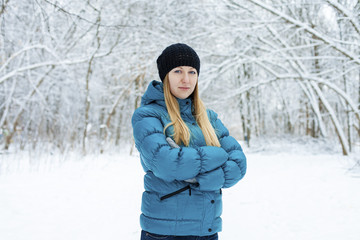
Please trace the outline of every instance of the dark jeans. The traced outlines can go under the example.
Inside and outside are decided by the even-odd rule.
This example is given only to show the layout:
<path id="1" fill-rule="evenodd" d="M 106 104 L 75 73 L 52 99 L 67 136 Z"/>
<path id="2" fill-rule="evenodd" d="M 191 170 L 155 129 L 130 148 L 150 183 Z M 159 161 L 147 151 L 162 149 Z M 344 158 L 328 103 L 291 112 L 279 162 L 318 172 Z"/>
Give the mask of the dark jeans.
<path id="1" fill-rule="evenodd" d="M 218 234 L 216 233 L 212 235 L 208 236 L 173 236 L 161 235 L 150 233 L 147 232 L 142 230 L 141 235 L 141 240 L 218 240 Z"/>

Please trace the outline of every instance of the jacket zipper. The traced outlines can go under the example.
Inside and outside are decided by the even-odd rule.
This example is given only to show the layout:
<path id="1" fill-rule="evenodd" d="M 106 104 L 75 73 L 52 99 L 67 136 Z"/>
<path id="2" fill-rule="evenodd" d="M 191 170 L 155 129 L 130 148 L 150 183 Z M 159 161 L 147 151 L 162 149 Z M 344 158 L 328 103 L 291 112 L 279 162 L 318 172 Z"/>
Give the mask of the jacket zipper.
<path id="1" fill-rule="evenodd" d="M 176 195 L 187 190 L 189 190 L 189 196 L 191 196 L 191 186 L 189 185 L 187 186 L 182 188 L 178 190 L 168 194 L 161 197 L 160 198 L 161 201 Z M 222 194 L 222 189 L 218 190 L 220 191 L 220 194 Z M 196 182 L 195 186 L 199 186 L 198 182 L 197 184 Z"/>
<path id="2" fill-rule="evenodd" d="M 191 196 L 191 189 L 190 185 L 187 186 L 182 188 L 178 190 L 168 194 L 161 197 L 160 196 L 160 200 L 164 200 L 171 197 L 176 195 L 187 190 L 189 190 L 189 196 Z"/>

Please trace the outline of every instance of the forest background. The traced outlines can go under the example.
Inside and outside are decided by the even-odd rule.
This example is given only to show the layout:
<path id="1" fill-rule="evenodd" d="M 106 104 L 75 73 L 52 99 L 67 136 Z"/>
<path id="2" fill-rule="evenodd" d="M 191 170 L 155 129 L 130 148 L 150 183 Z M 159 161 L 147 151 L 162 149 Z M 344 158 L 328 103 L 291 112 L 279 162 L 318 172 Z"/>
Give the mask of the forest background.
<path id="1" fill-rule="evenodd" d="M 133 146 L 131 119 L 132 113 L 140 104 L 141 97 L 151 79 L 159 79 L 155 62 L 157 57 L 165 47 L 172 43 L 183 42 L 193 47 L 199 54 L 201 61 L 201 72 L 199 79 L 201 95 L 207 107 L 215 110 L 233 135 L 250 146 L 253 139 L 271 136 L 307 136 L 336 142 L 340 152 L 347 155 L 360 145 L 360 2 L 356 0 L 275 0 L 211 0 L 183 1 L 107 0 L 89 1 L 51 0 L 1 0 L 0 5 L 0 144 L 2 152 L 27 150 L 56 151 L 63 153 L 79 148 L 83 154 L 101 153 L 125 146 Z"/>

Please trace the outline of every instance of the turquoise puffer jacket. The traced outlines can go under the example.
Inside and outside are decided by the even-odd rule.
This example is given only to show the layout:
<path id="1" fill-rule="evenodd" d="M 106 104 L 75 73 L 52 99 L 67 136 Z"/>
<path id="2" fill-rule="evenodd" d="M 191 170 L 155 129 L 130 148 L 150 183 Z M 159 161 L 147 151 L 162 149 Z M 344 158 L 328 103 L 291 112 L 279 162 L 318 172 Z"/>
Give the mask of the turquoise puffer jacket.
<path id="1" fill-rule="evenodd" d="M 136 146 L 140 154 L 141 163 L 145 172 L 144 183 L 145 192 L 143 193 L 140 219 L 141 229 L 153 233 L 165 235 L 176 235 L 181 236 L 185 235 L 206 236 L 221 231 L 222 225 L 221 215 L 222 207 L 221 188 L 227 188 L 232 186 L 242 179 L 246 171 L 246 158 L 239 143 L 232 137 L 213 111 L 208 110 L 208 115 L 220 141 L 221 147 L 207 146 L 201 130 L 192 114 L 192 104 L 190 99 L 178 99 L 182 118 L 191 132 L 189 147 L 171 148 L 165 138 L 172 135 L 173 127 L 169 127 L 164 135 L 163 130 L 166 125 L 171 122 L 166 108 L 163 91 L 163 83 L 156 81 L 152 81 L 142 98 L 141 106 L 134 113 L 132 119 L 133 132 Z M 198 183 L 191 183 L 184 181 L 195 177 Z"/>

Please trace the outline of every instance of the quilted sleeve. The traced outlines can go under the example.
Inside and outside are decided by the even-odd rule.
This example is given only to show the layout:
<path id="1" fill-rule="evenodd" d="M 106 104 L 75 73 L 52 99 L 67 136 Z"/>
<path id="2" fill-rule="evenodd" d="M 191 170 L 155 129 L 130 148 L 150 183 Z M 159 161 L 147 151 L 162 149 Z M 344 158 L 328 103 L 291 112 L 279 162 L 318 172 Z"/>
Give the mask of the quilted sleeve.
<path id="1" fill-rule="evenodd" d="M 228 153 L 229 157 L 227 161 L 221 166 L 224 172 L 225 181 L 223 187 L 224 188 L 228 188 L 234 185 L 243 178 L 246 172 L 247 168 L 246 158 L 240 145 L 236 139 L 229 135 L 229 131 L 223 124 L 220 119 L 217 118 L 217 114 L 210 110 L 210 116 L 214 121 L 214 126 L 216 131 L 222 148 Z"/>
<path id="2" fill-rule="evenodd" d="M 223 188 L 225 181 L 225 175 L 223 170 L 221 166 L 218 168 L 211 171 L 200 174 L 196 177 L 196 179 L 198 183 L 198 185 L 194 188 L 200 191 L 215 191 L 220 189 Z"/>
<path id="3" fill-rule="evenodd" d="M 132 124 L 134 137 L 136 146 L 142 156 L 143 164 L 156 176 L 166 181 L 183 180 L 196 177 L 200 173 L 211 171 L 223 165 L 228 160 L 228 154 L 224 149 L 217 147 L 207 146 L 196 148 L 189 147 L 171 148 L 167 142 L 166 137 L 163 133 L 163 126 L 159 118 L 154 113 L 154 109 L 147 106 L 137 108 L 132 117 Z"/>

